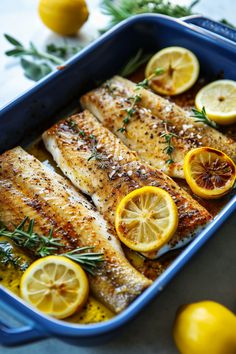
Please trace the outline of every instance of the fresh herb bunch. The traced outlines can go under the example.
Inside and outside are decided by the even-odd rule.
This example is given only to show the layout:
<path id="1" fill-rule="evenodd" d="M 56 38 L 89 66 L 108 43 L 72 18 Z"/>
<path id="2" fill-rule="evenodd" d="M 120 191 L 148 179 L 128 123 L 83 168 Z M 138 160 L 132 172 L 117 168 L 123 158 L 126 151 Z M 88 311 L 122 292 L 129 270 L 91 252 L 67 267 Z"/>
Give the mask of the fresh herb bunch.
<path id="1" fill-rule="evenodd" d="M 177 18 L 183 17 L 195 14 L 194 8 L 201 0 L 196 0 L 192 2 L 189 6 L 184 6 L 176 4 L 172 4 L 169 0 L 121 0 L 117 1 L 107 0 L 103 0 L 101 4 L 101 8 L 103 13 L 111 18 L 110 22 L 107 28 L 101 30 L 102 33 L 108 30 L 120 22 L 132 16 L 145 13 L 157 13 L 167 15 L 172 17 Z M 220 22 L 232 28 L 235 28 L 235 26 L 227 20 L 223 18 Z"/>
<path id="2" fill-rule="evenodd" d="M 166 161 L 167 164 L 171 164 L 175 162 L 174 161 L 172 155 L 175 148 L 174 147 L 172 144 L 172 141 L 173 137 L 177 137 L 177 135 L 173 133 L 168 131 L 167 126 L 167 124 L 165 124 L 165 132 L 160 136 L 165 139 L 165 143 L 168 145 L 164 148 L 164 152 L 166 152 L 168 156 L 169 154 L 169 159 L 167 160 Z"/>
<path id="3" fill-rule="evenodd" d="M 110 22 L 107 28 L 101 31 L 106 31 L 115 25 L 131 16 L 146 13 L 158 13 L 166 15 L 173 17 L 178 18 L 194 14 L 193 13 L 193 9 L 200 0 L 195 0 L 188 6 L 184 6 L 172 4 L 167 0 L 121 0 L 117 2 L 109 0 L 103 0 L 101 6 L 103 14 L 110 16 L 111 18 Z"/>
<path id="4" fill-rule="evenodd" d="M 11 265 L 16 269 L 20 270 L 21 271 L 25 271 L 28 267 L 29 266 L 28 262 L 24 261 L 20 256 L 17 256 L 13 254 L 13 248 L 11 244 L 9 242 L 5 241 L 1 241 L 0 244 L 0 263 L 5 266 Z"/>
<path id="5" fill-rule="evenodd" d="M 45 51 L 38 50 L 38 48 L 30 41 L 29 47 L 25 47 L 22 43 L 13 37 L 8 34 L 4 34 L 5 39 L 11 44 L 13 45 L 13 48 L 5 52 L 6 55 L 9 56 L 20 58 L 20 62 L 23 69 L 26 77 L 34 81 L 37 81 L 51 72 L 52 72 L 56 65 L 62 65 L 65 59 L 66 59 L 78 52 L 81 48 L 81 46 L 76 47 L 74 46 L 69 46 L 65 41 L 65 44 L 57 46 L 54 44 L 48 44 Z M 29 57 L 34 60 L 28 60 Z"/>
<path id="6" fill-rule="evenodd" d="M 200 111 L 194 108 L 192 109 L 193 115 L 191 117 L 195 118 L 196 122 L 200 122 L 206 124 L 211 127 L 217 129 L 219 129 L 219 126 L 213 121 L 209 119 L 206 113 L 206 112 L 204 105 L 201 111 Z"/>
<path id="7" fill-rule="evenodd" d="M 31 252 L 37 257 L 43 257 L 55 254 L 57 255 L 60 248 L 64 246 L 62 243 L 58 242 L 59 239 L 53 237 L 53 228 L 50 229 L 48 236 L 40 235 L 34 231 L 34 219 L 29 219 L 27 216 L 15 229 L 14 231 L 8 231 L 4 226 L 0 231 L 0 236 L 4 236 L 7 237 L 16 243 L 16 245 Z M 85 270 L 91 274 L 95 274 L 94 273 L 95 268 L 103 261 L 103 253 L 88 253 L 83 251 L 91 250 L 95 247 L 88 247 L 76 248 L 75 250 L 69 251 L 65 253 L 59 254 L 64 256 L 73 260 L 81 265 Z M 2 259 L 4 259 L 4 254 L 0 252 L 1 263 L 3 263 Z M 28 226 L 26 225 L 28 222 Z"/>
<path id="8" fill-rule="evenodd" d="M 162 68 L 156 68 L 153 73 L 142 81 L 137 83 L 136 85 L 135 92 L 136 92 L 134 96 L 128 97 L 128 99 L 127 99 L 131 104 L 131 106 L 127 109 L 126 110 L 127 114 L 123 120 L 123 125 L 117 130 L 122 133 L 126 132 L 126 127 L 130 120 L 132 118 L 136 111 L 136 107 L 137 103 L 141 101 L 142 97 L 141 96 L 141 90 L 143 89 L 147 89 L 149 86 L 151 80 L 155 77 L 160 75 L 164 73 L 164 69 Z"/>

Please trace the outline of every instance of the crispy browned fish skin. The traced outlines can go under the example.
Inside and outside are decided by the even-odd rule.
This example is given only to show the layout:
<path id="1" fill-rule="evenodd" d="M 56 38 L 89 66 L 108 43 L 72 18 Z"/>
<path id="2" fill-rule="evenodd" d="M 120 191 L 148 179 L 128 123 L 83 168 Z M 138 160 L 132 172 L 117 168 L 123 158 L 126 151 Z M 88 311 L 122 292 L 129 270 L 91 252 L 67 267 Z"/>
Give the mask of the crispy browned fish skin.
<path id="1" fill-rule="evenodd" d="M 197 123 L 196 120 L 188 116 L 186 112 L 175 104 L 145 89 L 141 90 L 141 100 L 137 105 L 135 109 L 136 111 L 126 126 L 127 131 L 124 133 L 117 131 L 123 124 L 123 120 L 127 115 L 126 109 L 129 108 L 132 101 L 127 101 L 127 97 L 133 97 L 136 93 L 134 83 L 119 76 L 115 76 L 100 87 L 88 93 L 81 98 L 81 103 L 83 107 L 90 110 L 102 123 L 105 126 L 115 134 L 131 149 L 137 151 L 139 157 L 153 166 L 163 171 L 172 177 L 184 178 L 183 165 L 184 157 L 188 151 L 195 147 L 204 146 L 209 146 L 223 151 L 236 161 L 236 142 L 214 129 L 202 123 Z M 164 162 L 170 159 L 165 150 L 166 145 L 165 140 L 161 135 L 164 133 L 166 128 L 178 136 L 172 138 L 172 144 L 175 148 L 172 155 L 174 163 L 170 164 Z"/>
<path id="2" fill-rule="evenodd" d="M 64 244 L 73 249 L 77 247 L 94 246 L 94 252 L 103 252 L 105 260 L 94 276 L 90 276 L 90 286 L 94 294 L 108 307 L 115 312 L 120 312 L 146 288 L 152 283 L 132 267 L 123 255 L 118 242 L 114 236 L 108 229 L 107 224 L 102 217 L 83 196 L 79 194 L 67 180 L 47 168 L 36 159 L 19 147 L 0 155 L 0 219 L 7 227 L 12 228 L 12 224 L 18 224 L 26 216 L 35 219 L 35 230 L 46 234 L 53 225 L 54 229 L 54 236 L 60 238 Z"/>
<path id="3" fill-rule="evenodd" d="M 141 162 L 137 157 L 136 153 L 131 151 L 107 129 L 100 124 L 90 112 L 86 111 L 82 113 L 74 116 L 64 121 L 59 122 L 42 135 L 46 147 L 52 154 L 54 159 L 62 170 L 71 180 L 74 185 L 90 196 L 98 209 L 113 226 L 114 222 L 115 211 L 120 200 L 131 191 L 145 185 L 151 185 L 160 187 L 169 192 L 178 207 L 179 219 L 179 224 L 177 232 L 169 243 L 172 247 L 179 241 L 192 234 L 199 228 L 206 224 L 211 218 L 209 213 L 183 190 L 169 177 L 163 173 Z M 93 139 L 89 138 L 92 134 L 97 140 L 96 148 L 97 155 L 95 158 Z"/>

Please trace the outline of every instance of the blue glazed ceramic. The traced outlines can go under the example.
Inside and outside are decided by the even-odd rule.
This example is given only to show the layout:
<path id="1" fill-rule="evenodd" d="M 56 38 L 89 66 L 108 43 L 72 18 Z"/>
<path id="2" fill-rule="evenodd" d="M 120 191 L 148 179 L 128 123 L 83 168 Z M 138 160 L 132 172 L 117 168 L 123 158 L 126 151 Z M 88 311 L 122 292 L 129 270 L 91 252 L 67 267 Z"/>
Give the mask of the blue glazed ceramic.
<path id="1" fill-rule="evenodd" d="M 50 75 L 41 81 L 32 89 L 24 94 L 2 109 L 0 113 L 0 153 L 17 145 L 25 146 L 36 138 L 56 120 L 77 106 L 81 95 L 101 82 L 117 73 L 127 61 L 139 48 L 143 48 L 146 52 L 154 52 L 164 47 L 175 45 L 186 47 L 194 52 L 200 60 L 202 73 L 209 78 L 214 78 L 223 70 L 225 78 L 236 80 L 236 32 L 228 27 L 203 17 L 195 16 L 179 20 L 174 19 L 161 15 L 140 15 L 126 21 L 117 26 L 94 42 L 66 63 L 64 69 Z M 51 336 L 56 336 L 67 341 L 76 341 L 81 345 L 90 345 L 105 340 L 130 320 L 139 312 L 155 297 L 186 263 L 236 209 L 236 196 L 234 196 L 219 214 L 180 255 L 158 279 L 123 312 L 107 322 L 88 325 L 71 324 L 50 318 L 32 308 L 4 288 L 0 286 L 0 311 L 16 319 L 22 324 L 17 327 L 13 326 L 1 315 L 0 326 L 0 342 L 4 345 L 17 345 Z"/>

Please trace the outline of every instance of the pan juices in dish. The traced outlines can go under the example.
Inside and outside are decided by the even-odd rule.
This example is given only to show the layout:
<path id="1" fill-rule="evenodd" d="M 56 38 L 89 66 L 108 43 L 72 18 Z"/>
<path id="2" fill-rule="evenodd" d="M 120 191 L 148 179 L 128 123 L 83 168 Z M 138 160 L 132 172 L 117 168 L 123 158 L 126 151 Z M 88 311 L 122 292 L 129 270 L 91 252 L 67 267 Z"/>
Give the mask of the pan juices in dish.
<path id="1" fill-rule="evenodd" d="M 50 170 L 34 157 L 25 152 L 22 148 L 18 147 L 4 153 L 0 157 L 0 219 L 10 231 L 27 216 L 35 221 L 35 232 L 46 235 L 50 229 L 54 228 L 53 237 L 59 238 L 64 246 L 62 252 L 80 247 L 93 246 L 93 252 L 102 252 L 104 256 L 104 261 L 97 269 L 95 274 L 89 277 L 91 291 L 101 302 L 114 312 L 118 313 L 124 309 L 145 289 L 150 285 L 151 281 L 134 269 L 125 258 L 119 242 L 114 235 L 113 229 L 85 198 L 63 177 Z"/>
<path id="2" fill-rule="evenodd" d="M 115 213 L 117 207 L 122 198 L 135 189 L 147 185 L 159 187 L 165 190 L 170 194 L 177 206 L 179 217 L 179 223 L 177 231 L 171 240 L 159 250 L 146 254 L 150 258 L 155 258 L 167 252 L 172 249 L 178 248 L 189 242 L 192 238 L 212 217 L 205 208 L 204 208 L 182 189 L 169 177 L 159 170 L 155 169 L 144 163 L 138 158 L 136 153 L 130 150 L 116 137 L 107 129 L 101 125 L 93 115 L 88 111 L 84 111 L 56 124 L 43 134 L 43 140 L 48 151 L 52 154 L 54 159 L 63 172 L 72 182 L 77 187 L 84 193 L 90 196 L 98 210 L 111 225 L 114 225 Z"/>
<path id="3" fill-rule="evenodd" d="M 152 166 L 161 170 L 172 177 L 180 178 L 184 178 L 183 165 L 184 157 L 188 151 L 194 148 L 202 146 L 208 146 L 223 151 L 236 162 L 236 142 L 208 125 L 198 122 L 193 118 L 187 115 L 187 112 L 175 104 L 160 96 L 148 90 L 143 89 L 139 92 L 141 99 L 136 104 L 134 113 L 125 127 L 126 131 L 121 133 L 120 129 L 127 114 L 127 109 L 132 108 L 132 100 L 129 99 L 135 96 L 136 92 L 136 84 L 131 81 L 119 76 L 115 76 L 100 87 L 82 96 L 81 101 L 82 107 L 89 110 L 103 125 L 120 138 L 122 142 L 132 150 L 136 151 L 138 155 L 142 160 L 147 162 Z M 174 148 L 172 155 L 173 163 L 168 163 L 169 156 L 166 152 L 166 143 L 163 135 L 168 127 L 168 132 L 174 134 L 171 141 Z"/>

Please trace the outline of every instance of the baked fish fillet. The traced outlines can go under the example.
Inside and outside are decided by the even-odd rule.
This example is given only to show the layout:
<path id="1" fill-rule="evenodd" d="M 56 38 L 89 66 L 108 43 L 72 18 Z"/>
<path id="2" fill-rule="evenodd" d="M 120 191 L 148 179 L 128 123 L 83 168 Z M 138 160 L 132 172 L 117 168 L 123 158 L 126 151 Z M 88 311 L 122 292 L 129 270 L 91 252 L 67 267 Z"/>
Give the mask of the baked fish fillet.
<path id="1" fill-rule="evenodd" d="M 98 118 L 101 123 L 116 135 L 131 149 L 136 151 L 141 159 L 147 162 L 154 167 L 160 169 L 171 177 L 175 177 L 184 178 L 183 167 L 183 163 L 184 157 L 189 150 L 201 146 L 209 146 L 223 151 L 236 161 L 236 142 L 214 129 L 203 123 L 197 123 L 195 119 L 191 117 L 182 109 L 176 105 L 146 89 L 142 89 L 141 94 L 141 100 L 135 107 L 135 112 L 126 126 L 126 132 L 120 132 L 119 130 L 123 125 L 123 120 L 127 115 L 127 111 L 131 106 L 132 102 L 129 98 L 137 94 L 135 83 L 121 77 L 115 76 L 100 87 L 88 93 L 81 98 L 81 103 L 84 108 L 89 110 Z M 167 145 L 163 136 L 165 132 L 173 133 L 177 136 L 172 138 L 171 142 L 174 147 L 172 158 L 174 162 L 170 164 L 167 163 L 169 157 L 166 152 Z"/>
<path id="2" fill-rule="evenodd" d="M 108 308 L 117 313 L 121 311 L 145 289 L 152 283 L 130 265 L 124 256 L 119 243 L 103 218 L 85 198 L 75 190 L 69 181 L 49 169 L 31 155 L 27 154 L 22 148 L 18 147 L 0 156 L 0 220 L 9 228 L 20 223 L 25 216 L 35 219 L 35 231 L 47 234 L 50 228 L 54 226 L 54 236 L 60 238 L 62 243 L 70 249 L 87 246 L 94 246 L 94 252 L 103 252 L 105 260 L 97 270 L 94 276 L 89 276 L 91 290 Z"/>
<path id="3" fill-rule="evenodd" d="M 101 125 L 89 111 L 85 111 L 58 123 L 43 134 L 43 140 L 48 151 L 52 154 L 54 159 L 63 172 L 72 182 L 77 187 L 92 198 L 94 204 L 107 221 L 114 225 L 115 211 L 120 200 L 131 191 L 145 185 L 151 185 L 160 187 L 169 192 L 178 207 L 179 219 L 179 224 L 177 232 L 170 242 L 157 253 L 157 251 L 147 255 L 152 258 L 158 256 L 173 248 L 177 248 L 188 242 L 193 235 L 211 219 L 210 214 L 183 190 L 169 177 L 162 172 L 153 168 L 139 160 L 135 152 L 130 151 L 126 146 L 107 129 Z"/>

